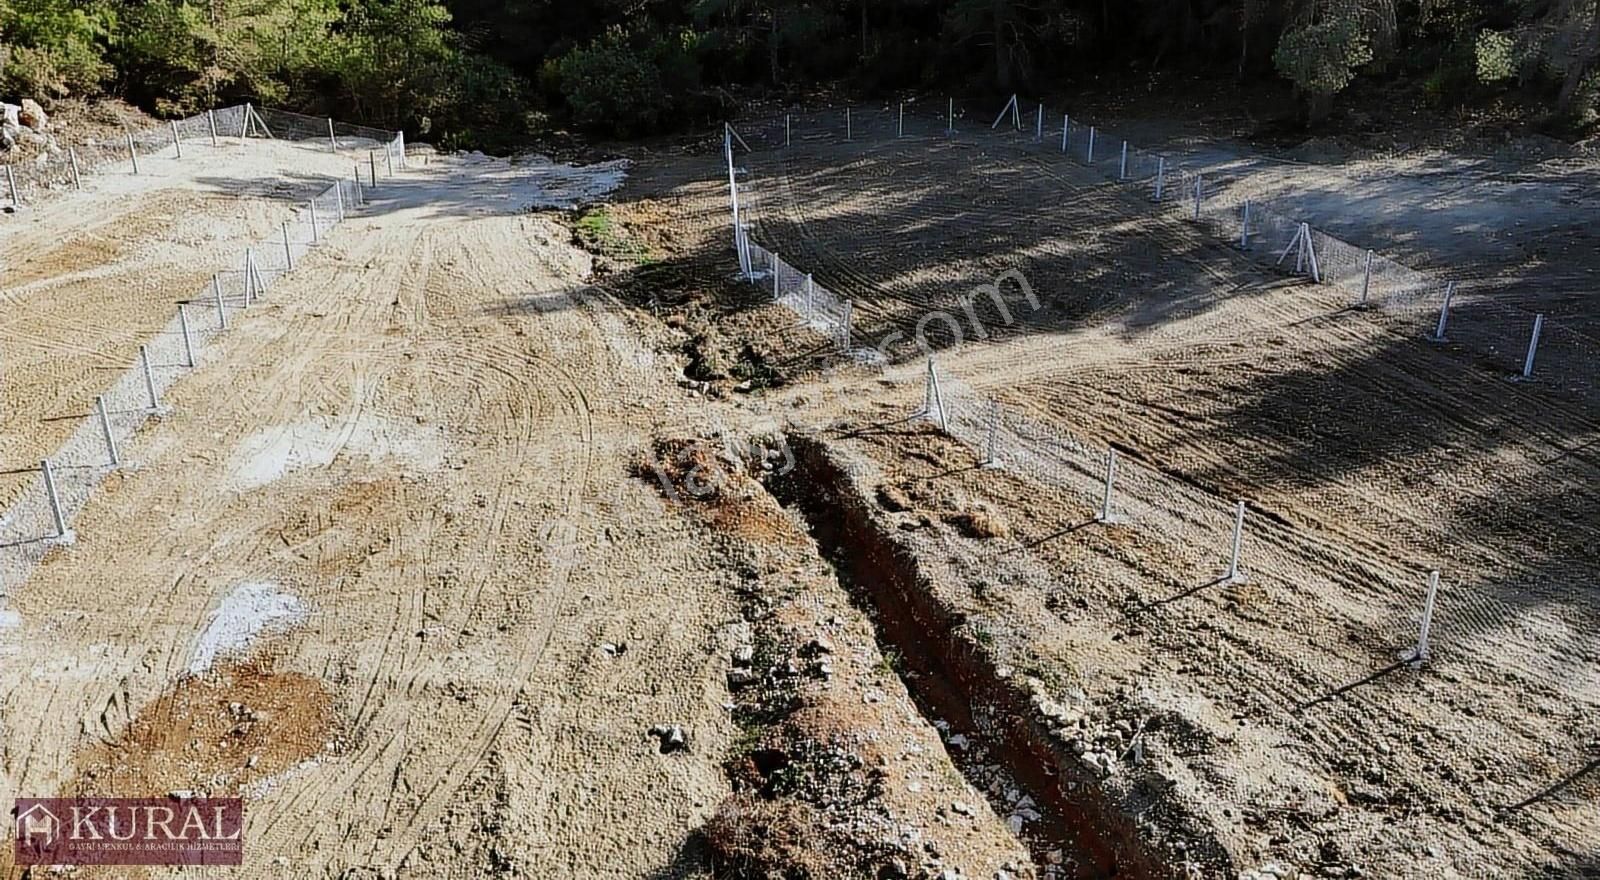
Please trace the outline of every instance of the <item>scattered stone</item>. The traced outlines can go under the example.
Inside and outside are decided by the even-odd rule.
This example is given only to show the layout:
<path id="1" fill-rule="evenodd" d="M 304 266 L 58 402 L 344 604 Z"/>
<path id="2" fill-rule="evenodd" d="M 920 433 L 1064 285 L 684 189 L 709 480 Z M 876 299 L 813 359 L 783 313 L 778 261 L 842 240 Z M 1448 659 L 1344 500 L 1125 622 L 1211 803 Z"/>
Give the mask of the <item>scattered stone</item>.
<path id="1" fill-rule="evenodd" d="M 42 131 L 48 123 L 48 116 L 40 105 L 31 98 L 23 98 L 20 103 L 16 117 L 15 122 L 37 131 Z M 11 114 L 7 110 L 7 121 L 11 121 Z"/>
<path id="2" fill-rule="evenodd" d="M 754 684 L 760 680 L 760 676 L 752 670 L 746 667 L 735 667 L 728 672 L 728 683 L 730 688 L 739 688 Z"/>
<path id="3" fill-rule="evenodd" d="M 904 861 L 898 858 L 894 858 L 880 868 L 877 873 L 878 880 L 907 880 L 910 871 Z"/>
<path id="4" fill-rule="evenodd" d="M 960 801 L 952 802 L 952 810 L 958 814 L 969 817 L 973 815 L 973 808 L 969 805 Z"/>
<path id="5" fill-rule="evenodd" d="M 754 654 L 754 648 L 750 645 L 742 645 L 734 649 L 731 660 L 736 666 L 748 666 L 753 662 Z"/>
<path id="6" fill-rule="evenodd" d="M 681 726 L 675 725 L 655 725 L 649 729 L 648 734 L 659 739 L 659 751 L 663 754 L 669 754 L 673 752 L 687 750 L 687 737 Z"/>

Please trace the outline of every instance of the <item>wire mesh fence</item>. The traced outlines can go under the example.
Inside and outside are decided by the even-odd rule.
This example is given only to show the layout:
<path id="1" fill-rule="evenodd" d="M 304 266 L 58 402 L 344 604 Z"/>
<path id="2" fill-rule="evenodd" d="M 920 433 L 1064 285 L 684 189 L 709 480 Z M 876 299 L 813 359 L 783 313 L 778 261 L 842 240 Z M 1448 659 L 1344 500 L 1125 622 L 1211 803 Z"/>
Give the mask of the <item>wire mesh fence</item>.
<path id="1" fill-rule="evenodd" d="M 269 295 L 274 285 L 363 203 L 365 192 L 354 176 L 333 181 L 282 224 L 279 235 L 247 246 L 236 266 L 216 272 L 206 287 L 189 293 L 169 322 L 131 354 L 130 365 L 101 394 L 66 441 L 44 462 L 15 463 L 3 476 L 26 482 L 13 505 L 0 516 L 0 596 L 10 586 L 21 582 L 55 544 L 72 541 L 71 523 L 107 475 L 125 464 L 124 449 L 149 418 L 161 412 L 164 394 L 189 370 L 197 366 L 238 316 Z M 248 109 L 240 108 L 240 114 L 222 116 L 238 129 Z M 399 150 L 399 136 L 386 143 Z"/>
<path id="2" fill-rule="evenodd" d="M 404 134 L 244 104 L 226 107 L 125 132 L 119 136 L 101 137 L 65 149 L 39 154 L 35 160 L 6 166 L 6 179 L 0 182 L 0 197 L 14 208 L 36 203 L 58 194 L 80 189 L 85 179 L 92 175 L 122 171 L 136 172 L 139 158 L 161 156 L 180 158 L 185 147 L 219 145 L 252 137 L 275 137 L 288 140 L 322 140 L 335 150 L 371 150 L 383 152 L 384 172 L 392 174 L 395 168 L 405 167 Z"/>
<path id="3" fill-rule="evenodd" d="M 1508 374 L 1522 378 L 1529 348 L 1537 354 L 1525 378 L 1584 393 L 1600 392 L 1600 341 L 1579 326 L 1495 299 L 1467 284 L 1409 267 L 1373 249 L 1353 244 L 1318 228 L 1275 203 L 1266 204 L 1239 196 L 1241 180 L 1162 152 L 1139 147 L 1128 137 L 1077 116 L 1014 98 L 999 109 L 957 101 L 914 101 L 829 107 L 768 117 L 742 125 L 731 137 L 734 144 L 753 151 L 779 151 L 817 145 L 860 144 L 862 149 L 933 139 L 959 139 L 979 146 L 996 145 L 1094 170 L 1104 178 L 1128 187 L 1160 209 L 1199 225 L 1262 264 L 1346 291 L 1352 304 L 1396 318 L 1408 332 L 1496 358 Z M 1531 329 L 1541 322 L 1541 343 L 1530 346 Z M 1450 323 L 1455 332 L 1439 334 L 1440 323 Z"/>
<path id="4" fill-rule="evenodd" d="M 805 189 L 787 178 L 754 180 L 734 163 L 734 146 L 770 152 L 785 167 L 796 149 L 854 144 L 841 160 L 883 147 L 913 146 L 916 139 L 961 139 L 980 149 L 996 144 L 1044 159 L 1097 169 L 1103 177 L 1139 191 L 1143 199 L 1223 239 L 1255 260 L 1345 291 L 1351 302 L 1398 318 L 1407 332 L 1450 341 L 1471 352 L 1489 352 L 1512 374 L 1534 376 L 1551 365 L 1561 387 L 1582 387 L 1599 343 L 1576 327 L 1543 319 L 1514 306 L 1478 297 L 1464 322 L 1451 309 L 1461 307 L 1457 285 L 1341 239 L 1271 206 L 1232 197 L 1233 188 L 1157 151 L 1142 150 L 1118 135 L 1063 114 L 1009 104 L 998 119 L 952 101 L 939 108 L 894 105 L 828 109 L 770 119 L 726 135 L 730 180 L 736 204 L 743 184 L 758 210 L 791 211 L 805 203 Z M 1167 559 L 1179 577 L 1195 583 L 1218 582 L 1238 573 L 1237 542 L 1251 543 L 1238 499 L 1222 498 L 1194 484 L 1070 434 L 1057 425 L 1036 422 L 950 377 L 941 377 L 921 413 L 974 452 L 981 461 L 1082 500 L 1087 518 L 1128 524 L 1161 537 Z M 1386 609 L 1385 621 L 1412 620 L 1411 593 L 1395 582 L 1393 566 L 1351 555 L 1334 537 L 1263 519 L 1251 527 L 1279 534 L 1274 569 L 1358 598 L 1364 607 Z M 776 255 L 782 241 L 753 242 L 751 228 L 777 236 L 785 226 L 741 223 L 735 236 L 744 275 L 769 290 L 807 326 L 837 338 L 841 312 L 848 324 L 849 303 Z M 1408 522 L 1401 569 L 1417 566 L 1417 560 L 1451 555 L 1475 571 L 1499 570 L 1507 580 L 1527 581 L 1531 573 L 1511 574 L 1506 559 L 1485 557 L 1486 549 L 1419 522 Z M 1452 599 L 1459 607 L 1448 613 L 1480 622 L 1498 619 L 1511 611 L 1496 594 L 1474 589 Z M 1038 173 L 1041 200 L 1051 199 L 1048 161 Z M 1527 582 L 1530 593 L 1552 589 Z"/>

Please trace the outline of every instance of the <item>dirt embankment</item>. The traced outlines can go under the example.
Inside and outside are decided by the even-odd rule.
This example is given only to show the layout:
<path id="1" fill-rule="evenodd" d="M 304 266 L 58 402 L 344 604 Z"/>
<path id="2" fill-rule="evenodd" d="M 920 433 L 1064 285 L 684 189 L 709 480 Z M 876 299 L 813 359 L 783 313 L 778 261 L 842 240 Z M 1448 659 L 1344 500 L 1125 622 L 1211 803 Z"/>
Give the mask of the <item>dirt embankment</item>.
<path id="1" fill-rule="evenodd" d="M 778 495 L 803 512 L 819 544 L 860 598 L 872 606 L 884 648 L 903 658 L 903 675 L 924 713 L 944 720 L 967 745 L 962 767 L 979 786 L 997 769 L 1015 782 L 1015 787 L 991 787 L 990 800 L 1024 836 L 1046 876 L 1079 877 L 1177 878 L 1232 870 L 1227 854 L 1180 804 L 1163 799 L 1158 778 L 1143 767 L 1144 738 L 1159 735 L 1160 719 L 1146 719 L 1137 729 L 1089 704 L 1080 691 L 1057 701 L 1043 677 L 1064 672 L 1041 667 L 1027 643 L 1050 629 L 1050 614 L 1034 593 L 1009 589 L 1006 576 L 1023 574 L 1023 566 L 998 565 L 995 582 L 965 578 L 927 561 L 935 556 L 918 547 L 918 533 L 934 528 L 926 516 L 911 514 L 912 501 L 896 486 L 874 484 L 872 467 L 814 438 L 793 437 L 799 467 L 774 482 Z M 1002 526 L 977 509 L 942 517 L 968 539 L 990 537 Z M 1032 809 L 1016 810 L 1018 789 L 1031 801 Z M 914 517 L 897 524 L 895 513 Z M 1004 629 L 987 623 L 1003 618 Z"/>

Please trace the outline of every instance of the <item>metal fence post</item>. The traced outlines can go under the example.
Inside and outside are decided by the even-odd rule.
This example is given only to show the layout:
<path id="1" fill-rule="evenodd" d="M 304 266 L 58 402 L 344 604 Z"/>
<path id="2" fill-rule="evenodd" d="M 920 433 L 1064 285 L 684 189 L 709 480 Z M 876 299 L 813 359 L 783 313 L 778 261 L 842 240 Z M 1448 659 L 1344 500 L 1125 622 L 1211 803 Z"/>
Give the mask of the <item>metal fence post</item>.
<path id="1" fill-rule="evenodd" d="M 1101 509 L 1096 518 L 1098 522 L 1105 524 L 1120 524 L 1126 521 L 1126 517 L 1115 513 L 1113 506 L 1113 494 L 1117 468 L 1117 456 L 1114 448 L 1109 448 L 1107 454 L 1105 476 Z"/>
<path id="2" fill-rule="evenodd" d="M 146 345 L 140 345 L 139 352 L 144 383 L 149 403 L 148 410 L 152 412 L 159 410 L 159 399 L 157 395 L 148 349 Z"/>
<path id="3" fill-rule="evenodd" d="M 81 174 L 78 159 L 75 148 L 69 148 L 68 152 L 73 181 L 74 189 L 78 191 L 82 191 L 81 180 Z"/>
<path id="4" fill-rule="evenodd" d="M 345 218 L 344 201 L 342 191 L 342 181 L 336 181 L 335 186 L 332 188 L 335 195 L 336 203 L 336 219 L 334 223 L 343 222 Z"/>
<path id="5" fill-rule="evenodd" d="M 376 188 L 377 184 L 375 157 L 375 151 L 369 150 L 369 175 L 371 179 L 370 183 L 372 188 Z"/>
<path id="6" fill-rule="evenodd" d="M 792 114 L 786 114 L 785 119 L 785 146 L 787 147 L 791 145 L 792 139 Z"/>
<path id="7" fill-rule="evenodd" d="M 1128 142 L 1125 140 L 1122 142 L 1118 177 L 1119 181 L 1126 179 L 1127 160 L 1128 150 Z"/>
<path id="8" fill-rule="evenodd" d="M 1521 375 L 1522 379 L 1529 379 L 1532 375 L 1537 350 L 1544 321 L 1543 313 L 1536 315 Z"/>
<path id="9" fill-rule="evenodd" d="M 137 160 L 137 154 L 134 146 L 134 142 L 131 133 L 125 133 L 126 142 L 132 165 L 132 172 L 139 175 L 139 168 Z"/>
<path id="10" fill-rule="evenodd" d="M 773 300 L 776 301 L 780 298 L 781 285 L 780 281 L 781 271 L 781 257 L 778 252 L 772 251 L 772 267 L 773 281 L 772 292 Z"/>
<path id="11" fill-rule="evenodd" d="M 386 155 L 387 173 L 391 178 L 395 175 L 394 164 L 394 153 L 393 144 L 386 145 L 385 151 Z"/>
<path id="12" fill-rule="evenodd" d="M 1044 104 L 1039 103 L 1036 118 L 1036 141 L 1042 142 L 1043 134 Z"/>
<path id="13" fill-rule="evenodd" d="M 219 145 L 218 135 L 214 110 L 208 109 L 207 114 L 211 143 L 214 148 Z"/>
<path id="14" fill-rule="evenodd" d="M 1419 664 L 1428 659 L 1431 628 L 1439 582 L 1440 574 L 1439 570 L 1432 570 L 1429 575 L 1428 585 L 1419 632 L 1418 640 L 1410 661 Z"/>
<path id="15" fill-rule="evenodd" d="M 107 452 L 109 465 L 115 467 L 120 466 L 120 455 L 114 437 L 104 396 L 96 396 L 95 403 L 96 413 L 102 429 L 102 433 Z"/>
<path id="16" fill-rule="evenodd" d="M 219 319 L 219 329 L 227 329 L 227 320 L 223 296 L 220 281 L 220 276 L 217 274 L 213 274 L 213 288 L 215 303 Z"/>
<path id="17" fill-rule="evenodd" d="M 996 401 L 990 400 L 984 451 L 984 457 L 979 466 L 986 469 L 997 469 L 1001 466 L 997 447 L 999 425 L 1001 418 L 1000 407 Z"/>
<path id="18" fill-rule="evenodd" d="M 47 458 L 41 461 L 41 469 L 56 531 L 56 537 L 64 539 L 67 535 L 67 526 L 56 485 L 53 470 Z"/>
<path id="19" fill-rule="evenodd" d="M 898 106 L 897 138 L 904 138 L 904 103 L 902 100 Z"/>
<path id="20" fill-rule="evenodd" d="M 281 225 L 284 249 L 286 260 L 286 270 L 292 270 L 294 262 L 293 257 L 289 234 L 289 225 L 287 221 L 283 221 Z"/>
<path id="21" fill-rule="evenodd" d="M 312 232 L 312 243 L 315 244 L 319 239 L 318 221 L 314 197 L 308 202 Z"/>
<path id="22" fill-rule="evenodd" d="M 1158 166 L 1155 184 L 1155 201 L 1160 202 L 1163 194 L 1165 163 L 1164 157 L 1158 157 Z"/>
<path id="23" fill-rule="evenodd" d="M 947 135 L 952 135 L 954 131 L 953 122 L 954 117 L 953 110 L 953 97 L 948 99 L 947 116 Z"/>
<path id="24" fill-rule="evenodd" d="M 851 110 L 848 105 L 845 109 L 846 133 L 846 142 L 850 141 L 852 137 Z"/>
<path id="25" fill-rule="evenodd" d="M 1096 128 L 1091 125 L 1089 129 L 1088 141 L 1086 155 L 1086 163 L 1092 166 L 1096 133 Z"/>
<path id="26" fill-rule="evenodd" d="M 196 365 L 191 330 L 185 304 L 180 304 L 178 308 L 179 323 L 184 347 L 186 366 L 193 369 Z"/>
<path id="27" fill-rule="evenodd" d="M 175 150 L 175 158 L 182 159 L 182 152 L 181 139 L 179 133 L 176 120 L 171 120 L 170 124 Z"/>
<path id="28" fill-rule="evenodd" d="M 13 168 L 11 164 L 6 164 L 6 170 L 7 178 L 11 201 L 14 208 L 20 208 L 21 204 Z"/>
<path id="29" fill-rule="evenodd" d="M 1063 114 L 1063 121 L 1061 143 L 1061 150 L 1064 154 L 1068 151 L 1069 141 L 1070 114 Z"/>
<path id="30" fill-rule="evenodd" d="M 1242 500 L 1237 503 L 1235 520 L 1232 537 L 1232 546 L 1229 566 L 1223 577 L 1224 582 L 1235 583 L 1245 582 L 1246 577 L 1240 569 L 1239 564 L 1242 539 L 1242 531 L 1246 507 L 1246 503 Z"/>
<path id="31" fill-rule="evenodd" d="M 1194 188 L 1194 197 L 1193 218 L 1197 223 L 1200 218 L 1202 196 L 1203 190 L 1203 179 L 1197 175 L 1195 179 Z"/>
<path id="32" fill-rule="evenodd" d="M 328 126 L 328 130 L 331 152 L 337 154 L 337 141 L 335 136 L 333 119 L 331 117 L 327 119 Z"/>
<path id="33" fill-rule="evenodd" d="M 353 197 L 357 206 L 361 205 L 364 200 L 361 181 L 359 173 L 359 165 L 358 163 L 353 166 Z"/>
<path id="34" fill-rule="evenodd" d="M 942 394 L 934 361 L 930 356 L 928 367 L 928 374 L 933 400 L 938 412 L 938 422 L 941 432 L 948 434 L 947 416 L 942 398 Z"/>
<path id="35" fill-rule="evenodd" d="M 1372 272 L 1372 267 L 1374 256 L 1374 250 L 1368 249 L 1365 254 L 1364 263 L 1364 273 L 1362 287 L 1360 297 L 1360 303 L 1365 304 L 1368 302 Z"/>
<path id="36" fill-rule="evenodd" d="M 1242 210 L 1240 240 L 1240 246 L 1241 250 L 1248 250 L 1249 246 L 1250 225 L 1250 199 L 1245 199 L 1243 205 Z"/>
<path id="37" fill-rule="evenodd" d="M 1450 280 L 1447 284 L 1441 306 L 1439 318 L 1434 333 L 1428 339 L 1434 342 L 1442 342 L 1446 340 L 1445 334 L 1449 316 L 1449 312 L 1455 286 L 1455 282 Z"/>

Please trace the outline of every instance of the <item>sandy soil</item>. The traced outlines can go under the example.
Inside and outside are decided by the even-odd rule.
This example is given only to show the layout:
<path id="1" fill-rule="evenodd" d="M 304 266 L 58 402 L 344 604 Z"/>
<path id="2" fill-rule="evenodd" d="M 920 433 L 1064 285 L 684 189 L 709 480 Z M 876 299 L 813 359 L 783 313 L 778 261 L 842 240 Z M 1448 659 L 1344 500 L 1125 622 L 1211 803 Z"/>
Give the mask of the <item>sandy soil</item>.
<path id="1" fill-rule="evenodd" d="M 85 178 L 84 192 L 66 193 L 0 218 L 0 457 L 7 469 L 36 467 L 39 460 L 54 451 L 91 409 L 94 397 L 137 360 L 137 349 L 171 320 L 179 302 L 202 297 L 212 273 L 242 268 L 246 248 L 273 238 L 305 199 L 326 188 L 330 176 L 353 174 L 352 158 L 275 141 L 224 139 L 221 146 L 187 144 L 184 158 L 145 157 L 136 176 L 125 166 Z M 29 485 L 25 479 L 0 479 L 0 503 L 6 506 Z"/>
<path id="2" fill-rule="evenodd" d="M 267 302 L 240 314 L 200 366 L 168 389 L 165 412 L 123 450 L 130 466 L 112 475 L 74 521 L 76 543 L 55 547 L 23 584 L 8 585 L 0 636 L 0 799 L 27 793 L 243 793 L 248 799 L 246 877 L 700 877 L 712 870 L 714 852 L 750 853 L 753 828 L 738 816 L 805 817 L 857 871 L 898 862 L 1031 877 L 1025 852 L 953 768 L 934 728 L 918 715 L 863 622 L 793 517 L 755 488 L 755 513 L 705 517 L 637 471 L 660 436 L 727 440 L 771 422 L 704 395 L 680 374 L 681 333 L 626 309 L 590 281 L 591 261 L 556 219 L 526 209 L 584 194 L 544 166 L 436 156 L 374 192 L 372 203 L 275 284 Z M 740 814 L 732 765 L 757 741 L 781 750 L 779 738 L 878 779 L 874 793 L 756 792 L 757 812 Z M 765 676 L 782 676 L 820 634 L 837 655 L 828 673 L 785 688 L 784 714 L 745 720 L 728 676 L 753 642 Z M 653 729 L 680 728 L 688 747 L 668 750 Z M 790 859 L 829 855 L 804 833 Z M 728 837 L 711 847 L 703 829 L 716 816 Z"/>
<path id="3" fill-rule="evenodd" d="M 1594 512 L 1584 487 L 1594 480 L 1592 394 L 1582 383 L 1510 384 L 1511 359 L 1471 344 L 1428 346 L 1399 318 L 1346 310 L 1348 295 L 1273 275 L 1209 236 L 1081 168 L 988 138 L 897 143 L 858 134 L 861 144 L 809 138 L 792 150 L 740 155 L 756 238 L 856 303 L 862 345 L 904 334 L 884 377 L 819 371 L 821 341 L 755 300 L 692 285 L 684 319 L 708 338 L 739 338 L 795 388 L 766 403 L 800 423 L 854 430 L 889 482 L 916 497 L 907 526 L 986 508 L 1008 528 L 977 543 L 952 524 L 933 531 L 925 553 L 983 573 L 996 552 L 1036 560 L 1048 574 L 1032 581 L 1057 611 L 1057 624 L 1019 636 L 1041 647 L 1096 704 L 1180 720 L 1192 739 L 1165 745 L 1151 784 L 1169 787 L 1212 825 L 1240 871 L 1277 863 L 1312 872 L 1363 870 L 1370 876 L 1581 876 L 1594 868 L 1600 830 L 1582 806 L 1592 794 L 1593 718 L 1600 695 L 1593 630 Z M 1010 438 L 1076 435 L 1098 452 L 1112 443 L 1137 465 L 1123 487 L 1135 524 L 1119 529 L 1085 528 L 1099 500 L 1097 470 L 1065 471 L 1046 481 L 976 469 L 976 452 L 895 425 L 922 403 L 921 351 L 910 343 L 920 322 L 944 372 L 1010 408 Z M 687 232 L 725 207 L 725 192 L 698 184 L 716 172 L 713 156 L 694 170 L 637 179 L 642 230 L 670 208 L 685 263 L 701 247 L 732 268 L 723 242 Z M 1037 311 L 1009 293 L 1010 320 L 980 300 L 981 339 L 956 298 L 1012 267 L 1021 270 L 1043 302 Z M 1393 662 L 1412 640 L 1427 570 L 1445 571 L 1431 665 L 1420 675 Z M 1233 499 L 1250 500 L 1244 586 L 1214 583 L 1226 560 Z M 1563 377 L 1587 370 L 1583 348 L 1555 352 L 1550 368 Z M 956 317 L 961 334 L 925 317 L 937 309 Z M 706 276 L 686 265 L 677 274 L 697 282 Z"/>

